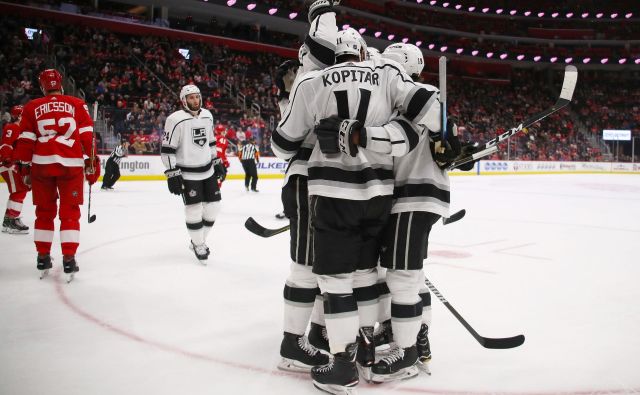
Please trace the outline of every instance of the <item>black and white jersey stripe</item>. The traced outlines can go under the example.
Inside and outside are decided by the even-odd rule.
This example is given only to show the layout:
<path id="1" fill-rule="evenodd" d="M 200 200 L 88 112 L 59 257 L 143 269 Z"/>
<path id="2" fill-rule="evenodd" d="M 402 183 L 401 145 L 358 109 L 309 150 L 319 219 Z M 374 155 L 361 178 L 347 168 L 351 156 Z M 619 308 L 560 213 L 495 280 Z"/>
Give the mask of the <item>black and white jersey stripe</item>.
<path id="1" fill-rule="evenodd" d="M 117 145 L 111 153 L 109 159 L 113 161 L 114 163 L 119 164 L 121 160 L 126 154 L 124 151 L 123 147 L 121 145 Z"/>
<path id="2" fill-rule="evenodd" d="M 243 160 L 248 160 L 255 159 L 255 156 L 258 151 L 256 146 L 253 144 L 249 143 L 242 146 L 240 152 L 240 159 Z"/>

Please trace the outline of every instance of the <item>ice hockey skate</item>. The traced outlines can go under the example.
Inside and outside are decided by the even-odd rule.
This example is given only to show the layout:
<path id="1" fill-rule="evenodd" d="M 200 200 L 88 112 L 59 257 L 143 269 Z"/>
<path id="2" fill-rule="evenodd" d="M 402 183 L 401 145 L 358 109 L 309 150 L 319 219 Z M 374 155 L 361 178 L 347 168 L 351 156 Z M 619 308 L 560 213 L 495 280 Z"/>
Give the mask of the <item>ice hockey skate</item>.
<path id="1" fill-rule="evenodd" d="M 389 353 L 372 366 L 371 371 L 371 381 L 375 383 L 380 383 L 407 379 L 418 375 L 420 371 L 416 363 L 418 359 L 417 349 L 415 345 L 407 348 L 401 348 L 395 344 Z"/>
<path id="2" fill-rule="evenodd" d="M 2 232 L 10 234 L 27 234 L 29 230 L 29 227 L 23 224 L 20 218 L 11 218 L 5 216 L 3 222 Z"/>
<path id="3" fill-rule="evenodd" d="M 75 273 L 79 271 L 79 267 L 78 267 L 74 256 L 68 256 L 63 257 L 63 269 L 66 276 L 66 282 L 69 283 L 73 281 Z"/>
<path id="4" fill-rule="evenodd" d="M 303 336 L 285 332 L 281 345 L 280 354 L 282 358 L 278 366 L 279 369 L 287 371 L 309 373 L 314 366 L 326 365 L 329 361 L 329 357 L 321 352 L 310 344 L 307 339 Z"/>
<path id="5" fill-rule="evenodd" d="M 374 332 L 373 339 L 374 344 L 376 348 L 389 345 L 393 340 L 393 335 L 391 323 L 391 320 L 386 320 L 378 325 L 378 326 Z"/>
<path id="6" fill-rule="evenodd" d="M 429 369 L 428 365 L 431 359 L 430 343 L 428 337 L 428 326 L 423 323 L 418 333 L 416 346 L 418 355 L 418 361 L 416 365 L 424 372 L 430 375 L 431 373 Z"/>
<path id="7" fill-rule="evenodd" d="M 42 279 L 46 277 L 49 273 L 49 271 L 52 267 L 52 260 L 49 254 L 45 255 L 38 255 L 37 260 L 37 268 L 40 272 L 40 277 L 38 278 Z"/>
<path id="8" fill-rule="evenodd" d="M 357 343 L 352 343 L 346 346 L 346 351 L 335 354 L 327 365 L 311 368 L 311 376 L 315 387 L 330 394 L 345 395 L 356 395 L 355 388 L 359 382 L 359 377 L 355 362 L 357 347 Z"/>
<path id="9" fill-rule="evenodd" d="M 285 213 L 283 212 L 281 212 L 277 214 L 274 216 L 278 219 L 285 219 L 286 217 Z"/>
<path id="10" fill-rule="evenodd" d="M 194 251 L 196 257 L 201 264 L 205 265 L 207 264 L 208 256 L 210 255 L 210 251 L 206 244 L 196 245 L 195 245 L 192 240 L 189 248 L 193 251 Z"/>
<path id="11" fill-rule="evenodd" d="M 312 322 L 310 325 L 310 331 L 309 329 L 308 339 L 309 343 L 319 350 L 329 353 L 330 351 L 329 346 L 329 342 L 326 327 Z"/>

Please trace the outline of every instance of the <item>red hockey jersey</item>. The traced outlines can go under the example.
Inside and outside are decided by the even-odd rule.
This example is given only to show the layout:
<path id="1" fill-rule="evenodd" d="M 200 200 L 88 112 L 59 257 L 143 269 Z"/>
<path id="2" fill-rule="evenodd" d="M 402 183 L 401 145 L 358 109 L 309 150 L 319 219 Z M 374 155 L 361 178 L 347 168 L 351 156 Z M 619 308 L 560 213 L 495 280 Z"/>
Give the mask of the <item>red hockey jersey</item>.
<path id="1" fill-rule="evenodd" d="M 68 167 L 84 167 L 84 159 L 92 154 L 93 134 L 93 122 L 89 114 L 87 106 L 83 100 L 75 97 L 64 95 L 49 95 L 29 102 L 24 107 L 20 124 L 21 133 L 18 139 L 13 159 L 42 165 L 59 164 Z"/>

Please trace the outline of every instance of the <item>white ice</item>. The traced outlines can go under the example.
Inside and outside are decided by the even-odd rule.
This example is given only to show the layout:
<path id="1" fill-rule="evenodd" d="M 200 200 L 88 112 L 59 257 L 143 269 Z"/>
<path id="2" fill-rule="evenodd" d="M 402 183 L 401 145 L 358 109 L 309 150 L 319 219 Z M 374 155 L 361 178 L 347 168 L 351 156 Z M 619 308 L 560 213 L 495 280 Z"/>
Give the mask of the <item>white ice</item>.
<path id="1" fill-rule="evenodd" d="M 169 194 L 164 182 L 119 182 L 114 193 L 94 190 L 92 208 L 98 220 L 89 226 L 83 206 L 81 244 L 77 258 L 81 270 L 70 285 L 63 282 L 59 244 L 54 243 L 54 270 L 51 277 L 39 281 L 31 232 L 28 236 L 0 234 L 0 394 L 91 394 L 317 394 L 306 375 L 281 372 L 276 368 L 282 329 L 282 289 L 288 269 L 288 233 L 263 240 L 245 230 L 242 224 L 249 215 L 270 228 L 286 224 L 273 218 L 281 209 L 279 197 L 280 180 L 260 180 L 258 193 L 245 192 L 241 181 L 228 181 L 223 188 L 223 209 L 208 242 L 213 253 L 207 266 L 199 265 L 189 248 L 180 198 Z M 640 392 L 640 178 L 636 175 L 530 175 L 526 176 L 452 177 L 452 212 L 465 208 L 468 215 L 458 223 L 434 226 L 425 272 L 438 289 L 481 335 L 491 338 L 525 334 L 525 345 L 511 350 L 491 350 L 481 347 L 435 297 L 433 303 L 431 376 L 422 375 L 411 380 L 375 386 L 360 382 L 359 394 L 423 393 L 428 394 L 622 394 Z M 33 228 L 34 210 L 28 196 L 23 213 L 24 222 Z M 0 202 L 6 202 L 7 186 L 0 185 Z"/>

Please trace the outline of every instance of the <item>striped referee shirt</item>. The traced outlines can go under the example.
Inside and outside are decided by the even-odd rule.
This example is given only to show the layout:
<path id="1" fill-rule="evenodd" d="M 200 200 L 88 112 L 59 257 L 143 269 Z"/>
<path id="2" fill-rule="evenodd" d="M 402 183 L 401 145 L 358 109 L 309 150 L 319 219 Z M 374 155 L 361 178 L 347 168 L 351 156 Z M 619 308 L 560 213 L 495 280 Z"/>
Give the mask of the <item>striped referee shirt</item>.
<path id="1" fill-rule="evenodd" d="M 256 159 L 259 155 L 258 150 L 255 144 L 250 143 L 246 143 L 248 144 L 243 145 L 240 150 L 239 152 L 240 160 L 249 160 Z"/>
<path id="2" fill-rule="evenodd" d="M 112 160 L 115 164 L 119 164 L 121 160 L 126 154 L 123 149 L 122 145 L 117 145 L 110 155 L 109 160 Z"/>

